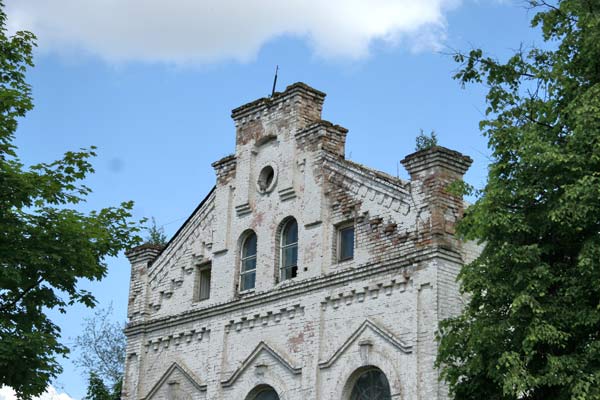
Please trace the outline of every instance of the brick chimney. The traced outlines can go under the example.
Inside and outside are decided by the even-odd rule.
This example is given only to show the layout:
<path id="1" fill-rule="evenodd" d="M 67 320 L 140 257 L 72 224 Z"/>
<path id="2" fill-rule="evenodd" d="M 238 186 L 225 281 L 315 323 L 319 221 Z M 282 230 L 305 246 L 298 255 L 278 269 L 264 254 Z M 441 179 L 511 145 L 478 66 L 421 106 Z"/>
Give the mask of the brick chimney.
<path id="1" fill-rule="evenodd" d="M 140 322 L 144 320 L 147 313 L 146 309 L 147 305 L 146 293 L 147 287 L 147 273 L 149 267 L 162 251 L 163 246 L 148 244 L 144 244 L 128 250 L 125 254 L 131 264 L 131 276 L 129 293 L 128 314 L 129 323 Z"/>
<path id="2" fill-rule="evenodd" d="M 303 83 L 299 82 L 289 86 L 282 92 L 277 92 L 271 97 L 258 99 L 233 110 L 231 116 L 236 126 L 236 147 L 244 146 L 249 143 L 256 144 L 270 139 L 292 134 L 315 122 L 320 121 L 325 94 Z"/>
<path id="3" fill-rule="evenodd" d="M 418 197 L 418 204 L 429 204 L 428 210 L 424 210 L 427 215 L 421 215 L 419 231 L 420 235 L 419 239 L 422 245 L 432 244 L 456 251 L 459 244 L 454 235 L 456 222 L 462 217 L 464 211 L 463 198 L 447 192 L 448 185 L 462 179 L 472 162 L 471 158 L 460 153 L 440 146 L 435 146 L 428 149 L 418 151 L 405 157 L 401 162 L 410 175 L 411 179 L 411 189 L 413 196 Z"/>

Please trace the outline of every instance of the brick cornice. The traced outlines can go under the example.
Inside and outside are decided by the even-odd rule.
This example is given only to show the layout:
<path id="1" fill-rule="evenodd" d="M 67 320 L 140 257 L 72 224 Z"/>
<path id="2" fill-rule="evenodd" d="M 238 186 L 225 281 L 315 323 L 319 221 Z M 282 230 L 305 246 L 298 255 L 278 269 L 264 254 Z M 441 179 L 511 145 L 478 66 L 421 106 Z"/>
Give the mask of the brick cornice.
<path id="1" fill-rule="evenodd" d="M 210 318 L 255 306 L 274 302 L 310 292 L 385 273 L 397 269 L 404 269 L 409 270 L 410 266 L 434 259 L 442 259 L 452 262 L 463 263 L 460 253 L 439 247 L 430 247 L 417 250 L 409 254 L 405 254 L 400 257 L 379 263 L 366 263 L 355 269 L 348 269 L 321 276 L 298 281 L 263 292 L 259 292 L 251 295 L 199 309 L 192 310 L 177 314 L 128 325 L 125 330 L 126 335 L 130 336 L 142 333 L 147 333 L 166 328 L 174 327 L 184 323 Z"/>

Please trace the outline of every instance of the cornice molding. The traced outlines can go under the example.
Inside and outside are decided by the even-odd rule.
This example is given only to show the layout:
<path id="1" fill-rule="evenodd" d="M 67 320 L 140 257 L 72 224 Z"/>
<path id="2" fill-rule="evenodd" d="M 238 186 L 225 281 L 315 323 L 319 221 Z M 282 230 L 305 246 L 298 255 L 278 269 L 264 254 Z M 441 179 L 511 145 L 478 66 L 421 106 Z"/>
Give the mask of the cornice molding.
<path id="1" fill-rule="evenodd" d="M 142 321 L 127 325 L 125 331 L 127 337 L 142 333 L 148 333 L 165 328 L 175 327 L 183 323 L 192 322 L 246 309 L 258 305 L 263 305 L 267 303 L 272 303 L 295 296 L 362 279 L 377 275 L 382 275 L 394 270 L 407 269 L 412 266 L 429 260 L 440 259 L 456 263 L 463 263 L 460 253 L 442 248 L 431 247 L 416 250 L 412 253 L 404 254 L 400 257 L 377 263 L 367 263 L 356 268 L 337 271 L 329 274 L 294 282 L 282 287 L 276 287 L 267 291 L 257 293 L 199 309 L 187 311 L 179 314 L 166 316 L 147 321 Z"/>

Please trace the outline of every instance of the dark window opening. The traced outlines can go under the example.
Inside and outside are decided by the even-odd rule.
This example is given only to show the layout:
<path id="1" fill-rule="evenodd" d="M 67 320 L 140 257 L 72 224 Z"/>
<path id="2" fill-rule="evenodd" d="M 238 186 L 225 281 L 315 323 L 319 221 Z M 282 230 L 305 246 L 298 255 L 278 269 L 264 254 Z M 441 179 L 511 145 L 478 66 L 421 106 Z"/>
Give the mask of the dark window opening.
<path id="1" fill-rule="evenodd" d="M 250 233 L 245 239 L 242 245 L 241 257 L 240 280 L 240 291 L 244 291 L 254 289 L 255 285 L 256 271 L 257 238 L 255 233 Z"/>
<path id="2" fill-rule="evenodd" d="M 280 248 L 280 279 L 281 281 L 293 278 L 297 276 L 298 268 L 298 226 L 295 219 L 290 219 L 286 224 L 282 230 Z"/>
<path id="3" fill-rule="evenodd" d="M 210 265 L 206 266 L 199 266 L 197 272 L 198 276 L 197 287 L 197 300 L 200 301 L 204 300 L 209 299 L 210 295 L 211 277 L 211 266 Z"/>
<path id="4" fill-rule="evenodd" d="M 261 171 L 259 175 L 258 184 L 260 192 L 265 192 L 269 190 L 273 182 L 275 173 L 274 170 L 271 166 L 265 166 Z"/>
<path id="5" fill-rule="evenodd" d="M 352 259 L 354 255 L 354 226 L 349 226 L 338 229 L 338 260 L 343 261 Z"/>
<path id="6" fill-rule="evenodd" d="M 359 376 L 352 389 L 350 400 L 391 400 L 391 394 L 388 380 L 383 372 L 378 369 L 370 369 Z"/>

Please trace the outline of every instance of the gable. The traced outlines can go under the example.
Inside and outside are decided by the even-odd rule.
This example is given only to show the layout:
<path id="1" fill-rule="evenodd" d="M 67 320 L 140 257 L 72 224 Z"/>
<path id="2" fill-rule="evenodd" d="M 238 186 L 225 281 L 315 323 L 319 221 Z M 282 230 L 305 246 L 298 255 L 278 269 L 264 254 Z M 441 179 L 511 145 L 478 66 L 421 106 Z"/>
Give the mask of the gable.
<path id="1" fill-rule="evenodd" d="M 150 291 L 149 300 L 150 310 L 154 312 L 159 311 L 163 302 L 167 301 L 176 295 L 177 290 L 181 288 L 186 280 L 190 281 L 194 278 L 193 274 L 194 265 L 199 263 L 210 262 L 212 255 L 214 208 L 215 189 L 213 188 L 188 219 L 176 233 L 150 267 L 148 273 L 148 282 Z"/>
<path id="2" fill-rule="evenodd" d="M 374 334 L 401 352 L 407 354 L 412 352 L 412 346 L 407 344 L 395 336 L 395 335 L 385 328 L 378 325 L 370 319 L 366 319 L 341 345 L 329 358 L 324 361 L 319 362 L 319 368 L 321 369 L 328 368 L 334 364 L 352 345 L 357 344 L 360 346 L 370 346 L 373 344 L 368 341 L 359 341 L 364 335 L 366 331 Z"/>
<path id="3" fill-rule="evenodd" d="M 142 400 L 157 400 L 188 399 L 197 398 L 197 393 L 206 391 L 206 385 L 200 383 L 200 380 L 196 377 L 184 366 L 174 362 L 163 374 L 159 380 L 154 385 Z"/>
<path id="4" fill-rule="evenodd" d="M 252 366 L 261 367 L 256 362 L 260 355 L 266 354 L 278 364 L 283 367 L 292 374 L 295 375 L 301 374 L 302 367 L 295 366 L 282 355 L 276 351 L 264 342 L 260 342 L 257 346 L 241 364 L 229 377 L 221 381 L 221 386 L 226 387 L 233 385 L 237 379 L 241 376 L 243 372 Z"/>

